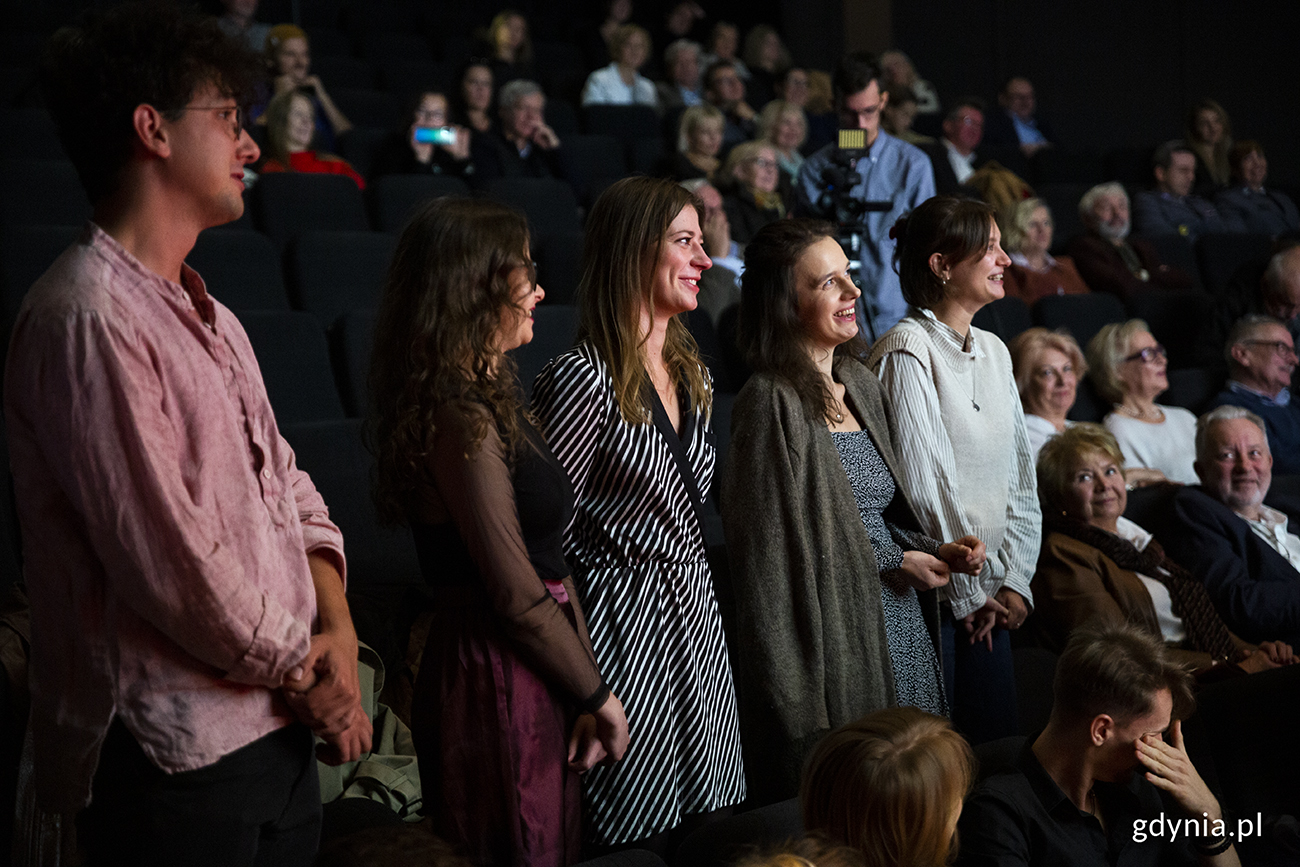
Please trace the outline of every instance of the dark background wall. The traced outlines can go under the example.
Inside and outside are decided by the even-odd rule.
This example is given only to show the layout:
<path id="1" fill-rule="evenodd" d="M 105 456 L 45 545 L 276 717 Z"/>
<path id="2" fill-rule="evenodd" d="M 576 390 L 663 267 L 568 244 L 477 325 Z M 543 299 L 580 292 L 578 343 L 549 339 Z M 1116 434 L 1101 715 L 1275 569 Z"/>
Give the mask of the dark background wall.
<path id="1" fill-rule="evenodd" d="M 887 43 L 904 49 L 946 102 L 972 93 L 991 100 L 1005 76 L 1023 73 L 1036 83 L 1041 111 L 1050 118 L 1059 138 L 1075 147 L 1104 150 L 1116 147 L 1151 145 L 1181 135 L 1188 105 L 1207 95 L 1221 102 L 1231 117 L 1235 137 L 1260 139 L 1269 157 L 1273 182 L 1300 185 L 1300 3 L 1295 0 L 927 0 L 920 2 L 877 0 L 780 0 L 782 24 L 798 62 L 829 70 L 845 46 L 873 49 Z M 747 4 L 729 5 L 742 17 Z"/>
<path id="2" fill-rule="evenodd" d="M 1030 0 L 945 0 L 925 3 L 893 3 L 894 42 L 908 52 L 945 99 L 968 92 L 991 95 L 1008 74 L 1026 74 L 1036 83 L 1041 110 L 1050 116 L 1060 138 L 1081 147 L 1104 148 L 1157 142 L 1181 134 L 1187 106 L 1204 95 L 1217 99 L 1231 115 L 1235 136 L 1259 138 L 1269 153 L 1276 180 L 1297 181 L 1297 143 L 1300 139 L 1300 68 L 1296 49 L 1300 34 L 1300 3 L 1257 0 L 1190 0 L 1034 2 Z"/>

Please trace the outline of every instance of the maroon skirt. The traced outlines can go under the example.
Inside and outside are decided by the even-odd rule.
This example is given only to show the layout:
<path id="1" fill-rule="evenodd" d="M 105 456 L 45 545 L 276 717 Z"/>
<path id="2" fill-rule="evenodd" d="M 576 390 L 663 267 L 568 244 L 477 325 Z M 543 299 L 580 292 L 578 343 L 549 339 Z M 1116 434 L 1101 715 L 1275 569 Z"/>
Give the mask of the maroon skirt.
<path id="1" fill-rule="evenodd" d="M 419 764 L 426 813 L 433 818 L 435 830 L 475 864 L 499 867 L 564 867 L 581 859 L 581 777 L 567 768 L 567 747 L 575 713 L 514 653 L 485 597 L 471 590 L 445 589 L 429 632 L 413 692 L 412 731 Z M 573 612 L 567 600 L 560 604 L 572 622 Z"/>

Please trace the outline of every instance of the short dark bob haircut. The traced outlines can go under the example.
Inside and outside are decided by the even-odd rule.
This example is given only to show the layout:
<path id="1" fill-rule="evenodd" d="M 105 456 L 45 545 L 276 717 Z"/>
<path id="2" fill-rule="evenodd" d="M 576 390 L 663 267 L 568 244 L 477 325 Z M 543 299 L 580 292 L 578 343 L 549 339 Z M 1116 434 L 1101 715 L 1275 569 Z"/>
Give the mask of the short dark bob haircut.
<path id="1" fill-rule="evenodd" d="M 897 220 L 889 235 L 897 241 L 893 256 L 894 269 L 899 275 L 904 299 L 912 306 L 923 309 L 932 309 L 943 300 L 946 290 L 945 283 L 930 265 L 930 259 L 936 253 L 941 256 L 945 267 L 952 267 L 973 257 L 982 256 L 988 244 L 994 219 L 994 211 L 991 206 L 978 200 L 949 196 L 935 196 Z"/>

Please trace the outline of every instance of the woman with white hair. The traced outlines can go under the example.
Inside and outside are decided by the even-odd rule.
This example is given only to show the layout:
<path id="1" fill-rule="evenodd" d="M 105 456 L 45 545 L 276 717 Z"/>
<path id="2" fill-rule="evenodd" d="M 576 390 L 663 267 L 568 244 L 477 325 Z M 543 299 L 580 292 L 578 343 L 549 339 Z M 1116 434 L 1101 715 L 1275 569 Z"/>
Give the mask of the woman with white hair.
<path id="1" fill-rule="evenodd" d="M 1123 323 L 1112 323 L 1103 327 L 1087 345 L 1087 359 L 1097 391 L 1115 407 L 1103 420 L 1103 424 L 1116 438 L 1128 465 L 1160 470 L 1168 480 L 1182 484 L 1196 484 L 1198 479 L 1194 469 L 1196 416 L 1184 408 L 1157 404 L 1155 398 L 1168 389 L 1166 349 L 1154 337 L 1143 320 L 1133 319 Z"/>
<path id="2" fill-rule="evenodd" d="M 657 94 L 654 84 L 640 74 L 640 69 L 650 57 L 651 43 L 649 32 L 634 24 L 624 24 L 615 30 L 609 42 L 609 51 L 613 60 L 609 65 L 590 73 L 583 90 L 582 105 L 638 105 L 657 106 Z"/>
<path id="3" fill-rule="evenodd" d="M 800 105 L 782 100 L 773 100 L 766 105 L 759 115 L 757 140 L 766 142 L 775 148 L 778 166 L 792 185 L 795 181 L 805 159 L 799 150 L 807 139 L 808 131 L 807 120 Z"/>
<path id="4" fill-rule="evenodd" d="M 1005 247 L 1012 262 L 1004 274 L 1004 288 L 1007 296 L 1018 297 L 1030 305 L 1043 296 L 1086 293 L 1090 290 L 1068 256 L 1054 257 L 1049 252 L 1053 242 L 1054 223 L 1050 209 L 1042 199 L 1032 198 L 1021 201 L 1015 208 L 1005 236 Z"/>

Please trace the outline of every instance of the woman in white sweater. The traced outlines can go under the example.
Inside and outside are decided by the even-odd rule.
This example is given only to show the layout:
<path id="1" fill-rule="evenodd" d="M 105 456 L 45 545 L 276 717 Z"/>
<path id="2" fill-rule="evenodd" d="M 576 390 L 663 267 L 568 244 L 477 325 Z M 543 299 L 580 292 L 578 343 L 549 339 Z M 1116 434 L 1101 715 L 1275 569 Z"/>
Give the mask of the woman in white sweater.
<path id="1" fill-rule="evenodd" d="M 657 93 L 653 83 L 638 72 L 650 56 L 651 42 L 648 32 L 637 25 L 625 24 L 616 29 L 608 44 L 613 62 L 589 75 L 582 94 L 582 106 L 597 104 L 657 106 Z"/>
<path id="2" fill-rule="evenodd" d="M 987 544 L 988 558 L 979 576 L 955 576 L 944 592 L 941 616 L 946 685 L 957 726 L 975 743 L 1016 733 L 1015 692 L 1008 630 L 1020 627 L 1032 606 L 1030 586 L 1041 538 L 1041 516 L 1036 493 L 1035 469 L 1008 350 L 995 335 L 970 326 L 973 315 L 984 305 L 1003 296 L 1002 275 L 1010 260 L 1002 249 L 991 207 L 977 201 L 935 196 L 898 221 L 890 234 L 898 241 L 894 257 L 910 313 L 874 345 L 868 361 L 881 379 L 902 472 L 899 480 L 917 512 L 923 531 L 937 539 L 975 535 Z"/>
<path id="3" fill-rule="evenodd" d="M 1184 408 L 1157 404 L 1155 398 L 1168 389 L 1166 349 L 1156 341 L 1143 320 L 1134 319 L 1126 322 L 1107 324 L 1089 341 L 1086 352 L 1093 381 L 1100 395 L 1113 403 L 1113 411 L 1104 418 L 1103 424 L 1115 437 L 1129 466 L 1160 471 L 1169 481 L 1195 485 L 1199 480 L 1192 466 L 1195 460 L 1195 415 Z"/>

